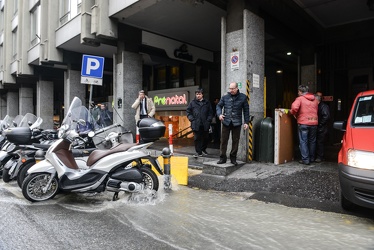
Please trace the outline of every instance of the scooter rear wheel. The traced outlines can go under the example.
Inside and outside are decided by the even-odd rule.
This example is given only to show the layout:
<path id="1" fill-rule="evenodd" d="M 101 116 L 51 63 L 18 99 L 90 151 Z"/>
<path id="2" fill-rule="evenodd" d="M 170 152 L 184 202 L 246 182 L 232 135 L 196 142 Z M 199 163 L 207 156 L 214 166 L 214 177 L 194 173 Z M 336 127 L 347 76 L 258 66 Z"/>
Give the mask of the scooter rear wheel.
<path id="1" fill-rule="evenodd" d="M 11 178 L 9 173 L 9 169 L 5 169 L 4 167 L 3 171 L 2 178 L 5 183 L 7 183 L 11 181 Z"/>
<path id="2" fill-rule="evenodd" d="M 30 201 L 34 202 L 39 201 L 44 201 L 50 199 L 51 199 L 57 194 L 59 189 L 59 185 L 58 180 L 54 176 L 51 183 L 51 184 L 49 188 L 46 192 L 43 192 L 44 187 L 45 188 L 51 177 L 51 174 L 47 173 L 35 173 L 26 177 L 23 183 L 22 190 L 24 197 Z"/>
<path id="3" fill-rule="evenodd" d="M 157 175 L 150 169 L 146 167 L 143 167 L 139 169 L 141 170 L 143 177 L 144 189 L 153 190 L 157 191 L 159 187 L 159 183 Z"/>

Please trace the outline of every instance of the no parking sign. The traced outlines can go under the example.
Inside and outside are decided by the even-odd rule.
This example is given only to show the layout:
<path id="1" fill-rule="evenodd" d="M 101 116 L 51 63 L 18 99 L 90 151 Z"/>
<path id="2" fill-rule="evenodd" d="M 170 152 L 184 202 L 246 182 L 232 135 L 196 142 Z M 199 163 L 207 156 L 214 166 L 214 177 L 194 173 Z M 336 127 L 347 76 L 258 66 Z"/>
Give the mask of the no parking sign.
<path id="1" fill-rule="evenodd" d="M 239 69 L 239 53 L 237 50 L 236 52 L 232 52 L 230 58 L 231 67 L 231 71 L 233 71 Z"/>

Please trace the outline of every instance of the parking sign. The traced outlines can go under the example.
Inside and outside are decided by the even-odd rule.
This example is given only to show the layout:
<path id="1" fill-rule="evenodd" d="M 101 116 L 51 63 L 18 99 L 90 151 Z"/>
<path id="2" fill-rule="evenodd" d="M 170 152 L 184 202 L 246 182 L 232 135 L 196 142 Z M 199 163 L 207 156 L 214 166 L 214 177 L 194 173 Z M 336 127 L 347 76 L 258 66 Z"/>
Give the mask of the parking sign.
<path id="1" fill-rule="evenodd" d="M 83 55 L 82 62 L 81 79 L 81 83 L 85 84 L 102 85 L 102 81 L 104 64 L 104 57 L 95 56 L 89 55 Z"/>

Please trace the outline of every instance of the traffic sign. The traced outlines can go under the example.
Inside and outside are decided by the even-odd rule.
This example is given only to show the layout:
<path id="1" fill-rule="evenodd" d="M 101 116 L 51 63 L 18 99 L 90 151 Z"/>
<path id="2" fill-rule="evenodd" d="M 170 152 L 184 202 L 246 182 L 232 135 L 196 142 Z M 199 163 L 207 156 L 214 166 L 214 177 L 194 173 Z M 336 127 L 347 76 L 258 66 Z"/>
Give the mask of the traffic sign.
<path id="1" fill-rule="evenodd" d="M 82 61 L 81 78 L 81 83 L 83 84 L 87 84 L 102 85 L 103 72 L 104 66 L 104 57 L 95 56 L 89 55 L 83 55 Z"/>

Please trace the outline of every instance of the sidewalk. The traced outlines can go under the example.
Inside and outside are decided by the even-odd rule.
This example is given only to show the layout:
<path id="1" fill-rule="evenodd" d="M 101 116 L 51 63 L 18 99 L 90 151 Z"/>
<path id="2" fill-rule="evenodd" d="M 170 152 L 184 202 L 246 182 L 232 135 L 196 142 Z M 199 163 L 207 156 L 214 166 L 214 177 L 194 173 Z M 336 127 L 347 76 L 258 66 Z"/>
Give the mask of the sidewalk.
<path id="1" fill-rule="evenodd" d="M 279 203 L 295 207 L 304 207 L 313 208 L 319 205 L 319 209 L 328 211 L 332 210 L 341 210 L 338 204 L 339 198 L 339 184 L 337 170 L 337 154 L 340 148 L 339 145 L 326 146 L 326 161 L 321 163 L 314 163 L 308 166 L 300 164 L 295 160 L 285 164 L 276 165 L 272 163 L 265 163 L 253 161 L 245 164 L 237 170 L 225 176 L 207 174 L 203 173 L 204 164 L 215 166 L 219 158 L 219 145 L 210 145 L 207 150 L 208 156 L 196 159 L 192 156 L 195 152 L 192 139 L 179 139 L 173 141 L 174 155 L 179 155 L 188 156 L 189 164 L 189 169 L 188 186 L 196 188 L 229 192 L 243 192 L 247 193 L 247 198 Z M 161 139 L 153 144 L 149 149 L 154 150 L 159 154 L 163 148 L 169 146 L 167 139 Z"/>

